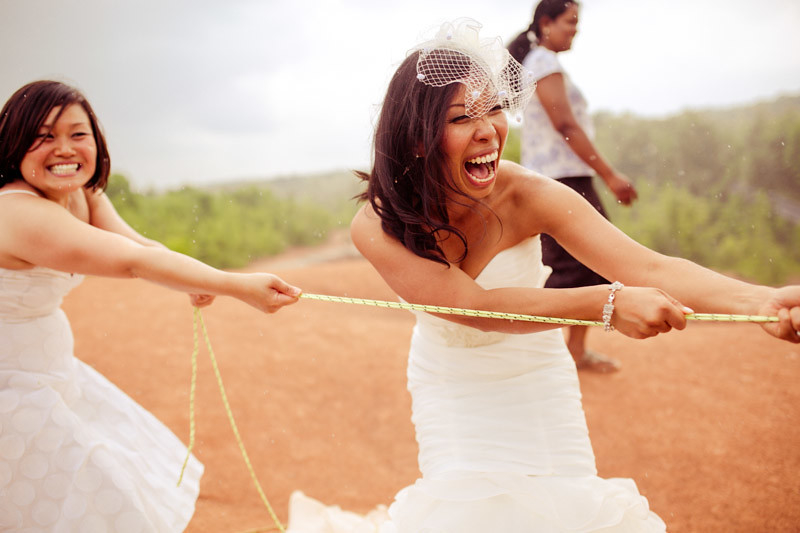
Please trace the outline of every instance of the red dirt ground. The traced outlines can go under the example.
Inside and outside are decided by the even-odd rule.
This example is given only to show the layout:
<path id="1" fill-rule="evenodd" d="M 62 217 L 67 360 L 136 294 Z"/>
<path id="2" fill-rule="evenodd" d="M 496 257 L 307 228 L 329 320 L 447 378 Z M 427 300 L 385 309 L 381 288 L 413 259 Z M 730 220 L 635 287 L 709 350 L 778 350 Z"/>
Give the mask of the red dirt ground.
<path id="1" fill-rule="evenodd" d="M 585 407 L 601 477 L 632 477 L 671 532 L 800 532 L 800 347 L 772 339 L 754 325 L 692 324 L 685 330 L 641 342 L 592 330 L 589 344 L 622 360 L 624 370 L 614 375 L 580 374 Z M 405 388 L 405 360 L 413 319 L 409 312 L 304 300 L 273 315 L 265 315 L 237 301 L 222 297 L 203 312 L 234 415 L 257 476 L 281 520 L 286 523 L 288 495 L 295 489 L 342 508 L 363 513 L 378 504 L 389 504 L 397 491 L 417 478 L 416 444 L 410 418 L 410 400 Z M 192 347 L 192 312 L 186 296 L 140 281 L 89 278 L 66 299 L 64 306 L 76 335 L 76 355 L 96 368 L 154 414 L 188 444 L 188 404 Z M 206 467 L 196 511 L 187 531 L 231 533 L 268 529 L 274 526 L 251 482 L 226 417 L 209 360 L 203 348 L 199 357 L 196 454 Z M 250 268 L 271 271 L 311 293 L 393 300 L 393 294 L 366 261 L 350 254 L 350 248 L 337 245 L 290 253 Z"/>

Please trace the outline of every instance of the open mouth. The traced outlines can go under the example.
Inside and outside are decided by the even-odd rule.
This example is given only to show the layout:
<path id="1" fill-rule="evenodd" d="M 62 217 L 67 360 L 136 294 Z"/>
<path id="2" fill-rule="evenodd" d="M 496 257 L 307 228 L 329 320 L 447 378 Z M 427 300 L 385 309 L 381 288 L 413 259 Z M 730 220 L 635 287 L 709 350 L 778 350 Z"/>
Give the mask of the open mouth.
<path id="1" fill-rule="evenodd" d="M 78 163 L 64 163 L 60 164 L 56 164 L 47 168 L 53 174 L 57 176 L 67 176 L 75 174 L 81 167 L 82 165 Z"/>
<path id="2" fill-rule="evenodd" d="M 471 159 L 466 161 L 464 165 L 466 172 L 469 177 L 471 182 L 478 186 L 486 186 L 494 180 L 496 173 L 496 164 L 500 153 L 496 150 L 489 154 Z"/>

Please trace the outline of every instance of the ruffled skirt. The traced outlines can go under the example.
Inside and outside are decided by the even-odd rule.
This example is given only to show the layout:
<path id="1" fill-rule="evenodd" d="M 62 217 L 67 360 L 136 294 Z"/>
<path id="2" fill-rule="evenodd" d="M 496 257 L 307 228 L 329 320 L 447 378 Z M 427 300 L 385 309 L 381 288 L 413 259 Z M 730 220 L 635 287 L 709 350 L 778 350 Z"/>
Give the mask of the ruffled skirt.
<path id="1" fill-rule="evenodd" d="M 528 476 L 495 473 L 478 475 L 467 479 L 432 480 L 420 479 L 413 485 L 402 490 L 389 510 L 389 514 L 398 533 L 482 533 L 494 531 L 508 533 L 613 532 L 619 533 L 662 532 L 666 529 L 662 520 L 649 510 L 647 499 L 640 495 L 632 479 L 603 479 L 596 476 Z"/>
<path id="2" fill-rule="evenodd" d="M 185 529 L 194 512 L 203 465 L 191 456 L 180 488 L 176 484 L 187 449 L 168 428 L 98 372 L 73 357 L 73 341 L 68 322 L 61 310 L 47 316 L 15 323 L 0 321 L 0 531 L 50 532 L 111 531 L 118 533 L 174 533 Z"/>
<path id="3" fill-rule="evenodd" d="M 400 492 L 388 510 L 382 505 L 364 516 L 343 510 L 336 506 L 327 506 L 297 491 L 291 495 L 288 533 L 484 533 L 491 532 L 514 533 L 646 533 L 667 531 L 664 522 L 649 509 L 647 499 L 640 495 L 632 479 L 603 479 L 595 476 L 557 477 L 529 477 L 510 474 L 483 474 L 469 479 L 437 480 L 421 479 Z"/>

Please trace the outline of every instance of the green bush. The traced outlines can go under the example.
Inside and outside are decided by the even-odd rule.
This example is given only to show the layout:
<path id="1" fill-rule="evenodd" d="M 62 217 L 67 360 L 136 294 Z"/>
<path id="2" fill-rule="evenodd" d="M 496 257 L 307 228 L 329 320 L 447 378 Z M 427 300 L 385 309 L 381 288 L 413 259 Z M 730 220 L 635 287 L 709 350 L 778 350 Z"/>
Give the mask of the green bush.
<path id="1" fill-rule="evenodd" d="M 786 96 L 770 102 L 721 110 L 689 111 L 665 118 L 643 118 L 628 114 L 599 113 L 594 116 L 597 148 L 613 166 L 630 177 L 638 189 L 640 199 L 630 208 L 619 206 L 601 183 L 596 182 L 613 223 L 639 242 L 662 253 L 686 258 L 711 268 L 764 283 L 775 284 L 800 281 L 800 121 L 800 96 Z M 504 158 L 519 162 L 520 128 L 511 127 Z"/>
<path id="2" fill-rule="evenodd" d="M 798 279 L 800 275 L 800 247 L 790 244 L 800 242 L 800 225 L 775 217 L 766 193 L 759 193 L 750 198 L 738 195 L 710 198 L 695 195 L 687 188 L 645 183 L 638 183 L 639 200 L 630 207 L 624 207 L 616 203 L 610 192 L 602 191 L 603 200 L 613 223 L 638 242 L 664 254 L 687 258 L 712 269 L 767 284 L 779 284 Z"/>
<path id="3" fill-rule="evenodd" d="M 308 201 L 280 197 L 263 185 L 249 185 L 212 191 L 187 187 L 167 192 L 139 194 L 132 191 L 126 177 L 116 174 L 110 178 L 107 193 L 122 217 L 135 229 L 145 236 L 163 243 L 171 249 L 191 256 L 220 268 L 235 268 L 244 266 L 256 258 L 277 254 L 292 245 L 311 245 L 322 241 L 330 230 L 342 226 L 344 212 L 347 224 L 355 210 L 355 202 L 346 197 L 323 207 Z"/>

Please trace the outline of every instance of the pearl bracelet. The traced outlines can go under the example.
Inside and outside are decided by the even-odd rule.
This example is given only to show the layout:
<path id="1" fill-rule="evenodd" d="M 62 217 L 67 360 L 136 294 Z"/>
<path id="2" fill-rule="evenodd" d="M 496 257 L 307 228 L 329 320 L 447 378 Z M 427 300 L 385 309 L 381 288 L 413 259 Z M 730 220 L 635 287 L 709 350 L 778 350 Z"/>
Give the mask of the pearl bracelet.
<path id="1" fill-rule="evenodd" d="M 608 288 L 610 292 L 607 303 L 604 305 L 603 309 L 602 318 L 604 327 L 604 331 L 609 332 L 614 331 L 614 327 L 611 323 L 611 319 L 615 308 L 614 303 L 616 292 L 622 290 L 625 286 L 620 282 L 615 280 Z"/>

